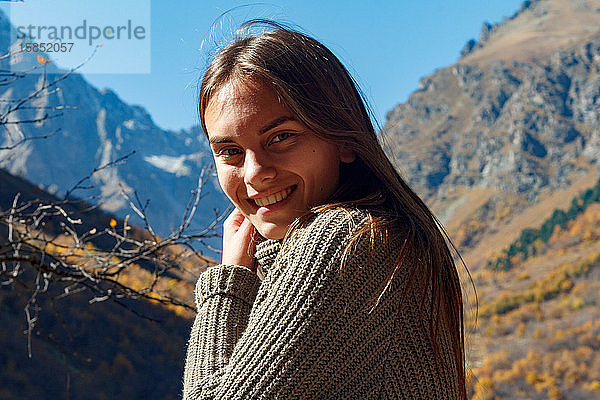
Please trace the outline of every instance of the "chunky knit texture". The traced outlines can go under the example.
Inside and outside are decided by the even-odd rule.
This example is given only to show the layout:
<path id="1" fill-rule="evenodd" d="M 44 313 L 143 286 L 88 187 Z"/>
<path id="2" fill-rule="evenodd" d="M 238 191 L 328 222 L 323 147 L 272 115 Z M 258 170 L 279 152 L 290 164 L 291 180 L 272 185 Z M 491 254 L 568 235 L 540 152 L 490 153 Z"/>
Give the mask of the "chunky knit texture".
<path id="1" fill-rule="evenodd" d="M 339 270 L 344 249 L 356 231 L 368 222 L 368 212 L 360 209 L 334 209 L 317 214 L 287 242 L 268 240 L 258 244 L 255 255 L 265 280 L 245 267 L 221 264 L 210 268 L 200 276 L 195 290 L 198 313 L 191 332 L 184 375 L 183 399 L 458 399 L 456 368 L 448 335 L 438 357 L 434 356 L 429 334 L 427 304 L 422 304 L 412 296 L 403 296 L 409 267 L 403 266 L 373 312 L 368 301 L 380 292 L 401 246 L 399 237 L 390 237 L 389 246 L 376 243 L 374 252 L 369 256 L 370 235 L 362 235 Z"/>

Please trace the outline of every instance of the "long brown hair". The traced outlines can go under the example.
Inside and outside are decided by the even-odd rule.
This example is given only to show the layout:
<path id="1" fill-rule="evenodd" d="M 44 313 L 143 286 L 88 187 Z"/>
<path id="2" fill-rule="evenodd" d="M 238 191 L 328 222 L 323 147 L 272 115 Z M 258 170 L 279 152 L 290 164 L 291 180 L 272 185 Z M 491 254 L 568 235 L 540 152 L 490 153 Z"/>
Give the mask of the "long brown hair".
<path id="1" fill-rule="evenodd" d="M 377 301 L 394 278 L 401 265 L 411 264 L 410 278 L 406 287 L 415 286 L 416 277 L 425 278 L 418 283 L 425 286 L 422 295 L 430 306 L 429 328 L 435 353 L 439 355 L 439 348 L 443 342 L 443 335 L 449 335 L 458 375 L 458 387 L 461 397 L 466 399 L 463 314 L 463 304 L 459 278 L 448 243 L 453 246 L 441 224 L 415 192 L 406 184 L 387 157 L 378 141 L 366 104 L 356 83 L 337 57 L 321 43 L 310 37 L 271 21 L 253 20 L 243 25 L 236 40 L 222 49 L 208 66 L 200 88 L 199 107 L 201 124 L 206 134 L 204 114 L 212 95 L 230 81 L 257 79 L 270 85 L 297 119 L 321 138 L 353 151 L 357 157 L 353 163 L 340 165 L 340 186 L 328 204 L 313 208 L 308 214 L 292 223 L 286 238 L 312 214 L 343 205 L 367 206 L 377 214 L 355 238 L 367 231 L 373 236 L 387 236 L 388 228 L 401 225 L 405 233 L 403 246 L 380 293 L 376 297 Z M 250 35 L 250 29 L 258 25 L 270 28 Z"/>

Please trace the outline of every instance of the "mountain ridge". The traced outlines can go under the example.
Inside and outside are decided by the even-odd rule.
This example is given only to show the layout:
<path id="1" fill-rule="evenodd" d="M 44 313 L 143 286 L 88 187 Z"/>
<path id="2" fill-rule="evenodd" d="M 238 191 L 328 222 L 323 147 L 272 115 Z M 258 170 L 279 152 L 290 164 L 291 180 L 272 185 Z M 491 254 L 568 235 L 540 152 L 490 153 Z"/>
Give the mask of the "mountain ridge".
<path id="1" fill-rule="evenodd" d="M 495 40 L 492 36 L 483 48 L 451 65 L 423 78 L 419 87 L 404 104 L 400 104 L 389 112 L 382 133 L 385 137 L 385 148 L 395 164 L 408 178 L 409 183 L 447 224 L 454 225 L 452 218 L 465 218 L 450 212 L 464 203 L 471 203 L 479 195 L 479 204 L 472 216 L 486 222 L 489 226 L 481 229 L 469 239 L 469 246 L 475 246 L 485 230 L 500 222 L 493 217 L 507 207 L 516 215 L 553 191 L 568 187 L 583 176 L 597 169 L 600 153 L 600 35 L 585 35 L 568 49 L 549 52 L 545 59 L 506 62 L 501 59 L 481 64 L 471 62 L 474 56 Z M 505 26 L 518 25 L 521 18 L 529 17 L 536 8 L 555 4 L 554 0 L 540 0 L 512 18 Z"/>
<path id="2" fill-rule="evenodd" d="M 568 50 L 577 42 L 588 41 L 600 32 L 600 1 L 594 0 L 565 1 L 560 0 L 536 0 L 524 2 L 519 10 L 512 16 L 496 24 L 484 23 L 481 30 L 479 41 L 469 40 L 461 53 L 460 63 L 484 65 L 491 62 L 500 60 L 512 62 L 531 62 L 541 58 L 545 58 L 558 51 Z"/>
<path id="3" fill-rule="evenodd" d="M 17 147 L 7 150 L 0 150 L 0 167 L 13 174 L 24 177 L 57 195 L 64 195 L 83 178 L 91 174 L 74 195 L 100 203 L 104 211 L 113 212 L 122 218 L 130 213 L 132 223 L 142 224 L 124 194 L 134 199 L 136 193 L 141 203 L 137 207 L 147 206 L 148 220 L 159 234 L 166 236 L 181 223 L 183 215 L 200 176 L 205 168 L 202 199 L 191 229 L 202 230 L 215 219 L 215 210 L 225 211 L 229 203 L 218 184 L 214 170 L 210 169 L 212 154 L 198 127 L 192 127 L 176 131 L 164 130 L 157 126 L 148 112 L 142 106 L 126 104 L 112 89 L 97 89 L 76 72 L 47 90 L 43 90 L 24 107 L 9 115 L 4 131 L 0 135 L 0 147 Z M 15 100 L 23 99 L 49 82 L 61 78 L 66 71 L 60 71 L 50 63 L 43 66 L 48 69 L 45 74 L 22 74 L 9 84 L 0 87 L 0 113 L 4 113 Z M 25 71 L 33 65 L 40 68 L 33 53 L 17 54 L 0 60 L 1 67 L 14 71 Z M 12 26 L 6 15 L 0 14 L 0 51 L 5 54 L 15 47 L 10 42 Z M 24 138 L 39 137 L 49 135 L 45 140 L 23 140 Z M 208 238 L 209 245 L 218 248 L 219 242 Z M 37 123 L 15 123 L 21 121 L 45 119 Z M 215 256 L 206 246 L 200 245 L 208 253 Z M 113 163 L 120 164 L 106 168 Z"/>
<path id="4" fill-rule="evenodd" d="M 600 2 L 593 0 L 541 0 L 524 3 L 517 13 L 497 24 L 484 23 L 479 41 L 468 42 L 460 60 L 425 77 L 406 102 L 389 111 L 382 133 L 386 151 L 410 184 L 439 216 L 471 273 L 462 272 L 466 319 L 467 364 L 472 368 L 468 383 L 470 399 L 588 399 L 600 396 L 600 289 L 600 203 L 594 203 L 574 219 L 555 225 L 549 239 L 548 221 L 562 220 L 560 211 L 568 208 L 599 180 L 600 149 Z M 507 270 L 491 268 L 488 263 L 500 255 L 505 254 L 497 266 L 510 265 Z M 526 244 L 533 253 L 525 257 L 515 250 Z M 544 240 L 529 242 L 534 233 L 544 231 Z M 474 281 L 476 293 L 469 284 Z M 593 29 L 585 28 L 593 21 Z"/>

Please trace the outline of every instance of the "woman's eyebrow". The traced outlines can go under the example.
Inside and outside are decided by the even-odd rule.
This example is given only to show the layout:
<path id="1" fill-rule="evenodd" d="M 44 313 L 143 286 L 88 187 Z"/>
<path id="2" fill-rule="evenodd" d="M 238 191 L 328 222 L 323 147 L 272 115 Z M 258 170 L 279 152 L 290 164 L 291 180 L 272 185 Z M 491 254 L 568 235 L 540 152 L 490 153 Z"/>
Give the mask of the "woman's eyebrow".
<path id="1" fill-rule="evenodd" d="M 228 143 L 232 143 L 236 142 L 231 138 L 229 137 L 214 137 L 209 139 L 209 143 L 210 145 L 217 144 Z"/>
<path id="2" fill-rule="evenodd" d="M 286 122 L 296 120 L 291 116 L 280 116 L 271 121 L 263 126 L 259 131 L 259 136 L 269 131 Z M 209 139 L 209 145 L 217 144 L 230 143 L 235 143 L 235 141 L 232 137 L 226 136 L 218 136 Z"/>
<path id="3" fill-rule="evenodd" d="M 259 135 L 261 135 L 288 121 L 292 121 L 295 119 L 291 116 L 282 116 L 273 120 L 262 127 L 259 131 Z"/>

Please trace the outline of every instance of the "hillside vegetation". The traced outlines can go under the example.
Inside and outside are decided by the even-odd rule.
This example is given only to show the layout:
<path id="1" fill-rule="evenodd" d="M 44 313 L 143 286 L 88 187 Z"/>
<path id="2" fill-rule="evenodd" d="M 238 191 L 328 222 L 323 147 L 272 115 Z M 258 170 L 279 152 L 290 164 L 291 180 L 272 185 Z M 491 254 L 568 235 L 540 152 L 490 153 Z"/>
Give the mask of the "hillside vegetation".
<path id="1" fill-rule="evenodd" d="M 3 319 L 0 334 L 0 363 L 3 367 L 0 379 L 0 399 L 24 398 L 29 399 L 81 398 L 90 399 L 136 398 L 163 399 L 180 397 L 186 344 L 193 317 L 193 291 L 195 280 L 211 261 L 179 246 L 169 246 L 163 255 L 179 265 L 157 278 L 154 264 L 144 259 L 129 264 L 113 277 L 117 283 L 145 294 L 146 301 L 135 295 L 131 299 L 118 295 L 101 300 L 94 290 L 73 290 L 73 281 L 52 282 L 47 292 L 40 292 L 32 298 L 33 284 L 36 280 L 36 271 L 24 264 L 13 280 L 3 273 L 3 283 L 0 287 L 0 313 Z M 74 237 L 60 223 L 60 219 L 49 218 L 37 227 L 28 227 L 31 237 L 51 237 L 43 249 L 47 257 L 60 257 L 75 265 L 79 264 L 91 274 L 100 266 L 90 264 L 91 260 L 107 258 L 101 255 L 115 246 L 111 235 L 101 235 L 102 230 L 124 229 L 125 222 L 78 201 L 64 204 L 64 208 L 72 218 L 82 221 L 76 226 L 80 236 L 93 231 L 84 247 L 74 242 Z M 27 202 L 37 199 L 33 204 L 52 203 L 59 204 L 60 200 L 25 181 L 0 170 L 0 213 L 9 209 L 18 193 L 20 201 Z M 9 249 L 7 227 L 0 224 L 0 257 Z M 138 227 L 131 227 L 130 234 L 142 239 L 148 234 Z M 178 303 L 158 302 L 165 299 L 178 299 Z M 27 321 L 28 317 L 36 321 L 32 329 Z M 26 246 L 19 251 L 26 254 Z M 112 260 L 117 267 L 120 260 Z"/>
<path id="2" fill-rule="evenodd" d="M 571 204 L 578 209 L 577 214 L 569 213 L 556 213 L 536 230 L 524 230 L 520 237 L 528 237 L 534 232 L 540 234 L 550 228 L 552 232 L 548 240 L 534 239 L 531 245 L 534 249 L 511 256 L 510 269 L 483 268 L 472 272 L 479 296 L 478 324 L 470 326 L 469 343 L 469 358 L 473 375 L 470 382 L 470 389 L 474 399 L 530 398 L 535 399 L 588 399 L 600 397 L 600 272 L 600 202 L 586 202 L 597 189 L 575 196 Z M 471 296 L 470 304 L 476 300 Z M 521 248 L 517 245 L 510 248 Z"/>

